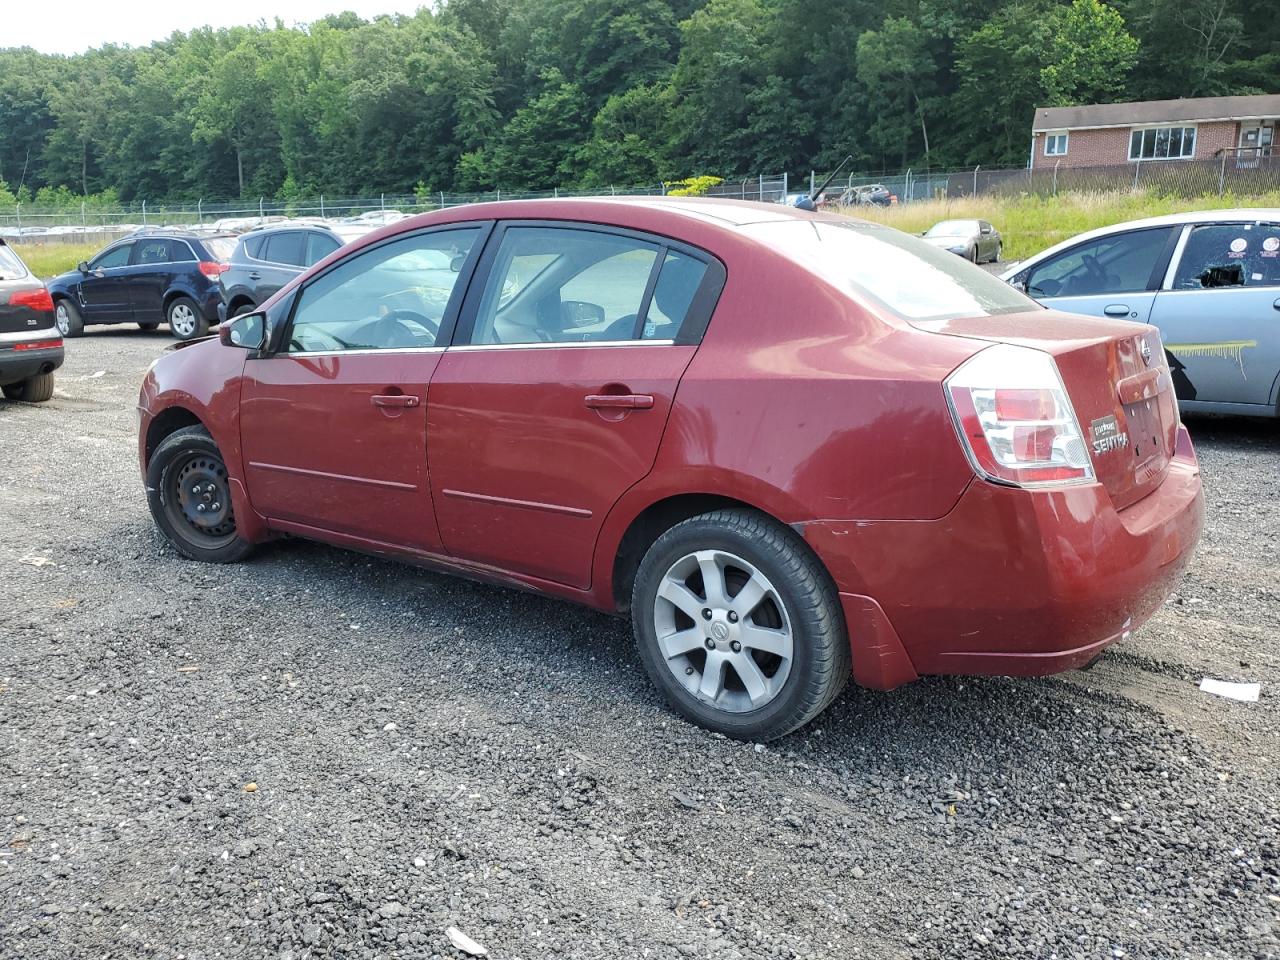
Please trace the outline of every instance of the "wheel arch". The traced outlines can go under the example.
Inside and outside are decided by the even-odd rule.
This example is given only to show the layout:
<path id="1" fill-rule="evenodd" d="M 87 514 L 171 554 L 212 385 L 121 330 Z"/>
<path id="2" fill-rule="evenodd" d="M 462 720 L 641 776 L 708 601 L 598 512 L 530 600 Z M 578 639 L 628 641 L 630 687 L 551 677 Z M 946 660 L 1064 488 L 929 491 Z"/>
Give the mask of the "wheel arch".
<path id="1" fill-rule="evenodd" d="M 639 565 L 648 548 L 664 533 L 680 522 L 705 513 L 725 509 L 743 509 L 757 513 L 785 526 L 789 526 L 777 511 L 759 503 L 721 492 L 695 491 L 673 493 L 654 499 L 637 512 L 626 525 L 608 559 L 608 595 L 604 598 L 615 612 L 626 613 L 630 608 L 631 592 Z M 809 548 L 825 571 L 826 567 L 821 557 Z"/>
<path id="2" fill-rule="evenodd" d="M 168 436 L 181 429 L 192 426 L 208 427 L 201 418 L 187 407 L 176 405 L 165 408 L 153 418 L 148 426 L 145 443 L 145 459 L 144 468 L 149 465 L 154 451 Z"/>

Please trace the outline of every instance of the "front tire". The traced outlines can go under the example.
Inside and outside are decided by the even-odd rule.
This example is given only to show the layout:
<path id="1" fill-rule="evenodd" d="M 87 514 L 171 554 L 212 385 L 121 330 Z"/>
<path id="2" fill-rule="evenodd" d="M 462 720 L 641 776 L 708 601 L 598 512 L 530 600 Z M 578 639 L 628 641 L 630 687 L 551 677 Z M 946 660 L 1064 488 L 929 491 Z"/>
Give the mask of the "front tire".
<path id="1" fill-rule="evenodd" d="M 187 297 L 181 296 L 174 299 L 166 309 L 166 320 L 174 337 L 180 340 L 189 340 L 206 335 L 209 327 L 208 322 L 200 312 L 195 302 Z"/>
<path id="2" fill-rule="evenodd" d="M 153 453 L 147 469 L 147 490 L 148 502 L 154 521 L 179 553 L 193 560 L 218 563 L 237 562 L 252 553 L 253 545 L 238 536 L 225 464 L 215 443 L 203 426 L 192 426 L 175 431 L 163 440 Z"/>
<path id="3" fill-rule="evenodd" d="M 152 332 L 158 329 L 159 326 L 159 322 L 138 322 L 137 325 L 141 331 L 148 332 Z"/>
<path id="4" fill-rule="evenodd" d="M 17 383 L 7 385 L 2 388 L 4 397 L 9 400 L 22 402 L 35 403 L 45 402 L 52 398 L 54 390 L 54 374 L 51 372 L 31 377 Z"/>
<path id="5" fill-rule="evenodd" d="M 693 517 L 668 530 L 648 549 L 637 573 L 632 598 L 633 627 L 645 670 L 675 710 L 694 723 L 740 740 L 771 740 L 791 732 L 812 720 L 833 701 L 851 676 L 851 653 L 835 586 L 807 545 L 787 527 L 750 510 L 728 509 Z"/>
<path id="6" fill-rule="evenodd" d="M 83 334 L 84 326 L 82 316 L 74 303 L 65 299 L 58 299 L 55 306 L 55 323 L 61 335 L 65 338 L 79 337 Z"/>

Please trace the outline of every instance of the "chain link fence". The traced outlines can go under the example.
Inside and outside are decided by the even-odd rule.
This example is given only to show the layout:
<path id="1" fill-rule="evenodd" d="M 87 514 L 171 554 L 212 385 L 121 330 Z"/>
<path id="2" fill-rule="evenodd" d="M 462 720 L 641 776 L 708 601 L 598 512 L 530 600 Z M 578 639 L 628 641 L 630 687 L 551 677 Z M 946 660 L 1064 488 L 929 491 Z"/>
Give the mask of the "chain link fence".
<path id="1" fill-rule="evenodd" d="M 87 200 L 75 208 L 19 204 L 0 208 L 0 236 L 27 241 L 52 242 L 106 241 L 142 228 L 180 227 L 189 229 L 240 231 L 258 225 L 292 219 L 315 218 L 331 221 L 359 221 L 377 225 L 422 212 L 480 202 L 565 197 L 650 196 L 667 194 L 669 185 L 659 184 L 574 190 L 449 193 L 381 194 L 375 197 L 318 196 L 314 198 L 287 200 L 270 199 L 152 203 L 144 200 L 107 207 Z M 789 178 L 782 174 L 731 178 L 709 188 L 705 195 L 768 202 L 784 201 Z"/>
<path id="2" fill-rule="evenodd" d="M 41 242 L 103 242 L 144 227 L 164 227 L 237 231 L 284 219 L 317 218 L 333 221 L 357 220 L 376 225 L 418 213 L 477 202 L 560 197 L 651 196 L 667 194 L 670 184 L 575 190 L 392 194 L 358 197 L 320 197 L 290 200 L 271 199 L 153 203 L 142 201 L 105 207 L 86 200 L 78 209 L 21 204 L 0 208 L 0 237 Z M 1148 160 L 1116 165 L 1080 167 L 1057 163 L 1028 168 L 946 170 L 910 170 L 879 175 L 855 174 L 834 179 L 823 192 L 829 203 L 908 203 L 939 198 L 1022 195 L 1053 196 L 1060 193 L 1141 191 L 1188 198 L 1226 194 L 1256 196 L 1280 189 L 1280 158 L 1255 151 L 1229 151 L 1209 160 Z M 706 190 L 705 196 L 785 203 L 790 195 L 819 187 L 825 178 L 817 172 L 792 180 L 787 173 L 728 178 Z"/>

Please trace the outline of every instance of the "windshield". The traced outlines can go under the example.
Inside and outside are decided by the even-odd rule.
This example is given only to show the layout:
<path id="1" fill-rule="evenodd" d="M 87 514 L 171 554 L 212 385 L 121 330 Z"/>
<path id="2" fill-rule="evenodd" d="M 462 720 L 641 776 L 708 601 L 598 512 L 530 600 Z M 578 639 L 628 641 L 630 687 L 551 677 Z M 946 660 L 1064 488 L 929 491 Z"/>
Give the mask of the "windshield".
<path id="1" fill-rule="evenodd" d="M 204 245 L 217 260 L 226 262 L 230 259 L 235 247 L 236 238 L 230 237 L 216 237 L 203 240 Z"/>
<path id="2" fill-rule="evenodd" d="M 16 279 L 28 276 L 25 266 L 15 253 L 6 245 L 0 243 L 0 280 Z"/>
<path id="3" fill-rule="evenodd" d="M 934 237 L 941 236 L 967 236 L 978 232 L 976 220 L 948 220 L 937 223 L 927 231 L 926 236 Z"/>
<path id="4" fill-rule="evenodd" d="M 757 239 L 859 299 L 872 301 L 908 321 L 940 320 L 1021 312 L 1037 308 L 1036 303 L 1004 282 L 948 252 L 891 228 L 856 220 L 795 220 L 751 224 L 743 229 Z"/>

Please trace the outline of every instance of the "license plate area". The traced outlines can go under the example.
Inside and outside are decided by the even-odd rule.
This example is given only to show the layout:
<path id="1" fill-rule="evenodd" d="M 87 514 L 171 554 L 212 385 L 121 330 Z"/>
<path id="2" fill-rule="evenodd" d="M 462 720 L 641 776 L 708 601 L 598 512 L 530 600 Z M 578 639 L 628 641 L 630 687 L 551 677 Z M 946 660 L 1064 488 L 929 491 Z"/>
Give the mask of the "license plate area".
<path id="1" fill-rule="evenodd" d="M 1159 396 L 1123 405 L 1135 469 L 1135 483 L 1141 484 L 1163 468 L 1167 460 L 1166 450 L 1162 437 L 1166 433 L 1160 417 Z"/>

